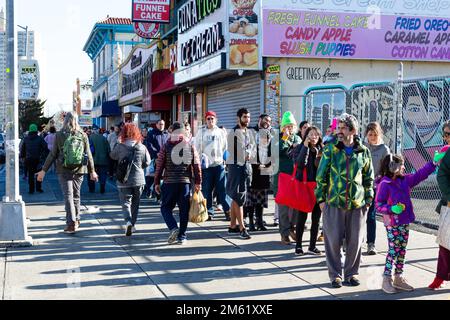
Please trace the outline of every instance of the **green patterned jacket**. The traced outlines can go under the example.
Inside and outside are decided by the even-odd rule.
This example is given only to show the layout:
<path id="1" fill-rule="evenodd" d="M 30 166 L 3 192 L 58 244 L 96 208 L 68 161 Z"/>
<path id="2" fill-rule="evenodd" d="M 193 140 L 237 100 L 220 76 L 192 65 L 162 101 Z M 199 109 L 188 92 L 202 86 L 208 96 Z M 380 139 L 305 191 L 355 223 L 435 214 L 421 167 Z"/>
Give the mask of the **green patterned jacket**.
<path id="1" fill-rule="evenodd" d="M 318 203 L 326 202 L 329 206 L 346 210 L 352 210 L 357 209 L 372 203 L 374 195 L 373 187 L 374 179 L 374 175 L 371 155 L 369 149 L 360 144 L 359 139 L 355 139 L 354 151 L 350 157 L 346 155 L 344 143 L 340 142 L 336 144 L 329 144 L 324 148 L 323 155 L 318 170 L 316 179 L 317 183 L 317 187 L 315 191 Z"/>

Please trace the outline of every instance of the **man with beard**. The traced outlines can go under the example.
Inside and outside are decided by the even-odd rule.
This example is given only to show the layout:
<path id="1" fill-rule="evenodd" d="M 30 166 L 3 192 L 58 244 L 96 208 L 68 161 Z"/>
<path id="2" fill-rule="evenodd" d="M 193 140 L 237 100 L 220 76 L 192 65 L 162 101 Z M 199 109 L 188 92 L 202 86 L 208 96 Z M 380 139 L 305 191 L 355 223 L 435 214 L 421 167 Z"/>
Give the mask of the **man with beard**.
<path id="1" fill-rule="evenodd" d="M 252 182 L 249 190 L 247 194 L 246 202 L 244 208 L 244 216 L 249 218 L 249 231 L 267 231 L 264 225 L 263 218 L 263 212 L 264 208 L 268 208 L 268 192 L 270 188 L 270 179 L 271 175 L 269 171 L 271 167 L 270 159 L 271 155 L 271 141 L 273 136 L 271 126 L 272 118 L 267 114 L 262 114 L 259 118 L 259 124 L 253 128 L 256 138 L 257 157 L 256 162 L 257 163 L 252 165 Z"/>
<path id="2" fill-rule="evenodd" d="M 235 128 L 228 133 L 228 152 L 229 156 L 227 160 L 228 172 L 228 176 L 226 188 L 227 195 L 232 199 L 231 212 L 231 218 L 229 234 L 240 233 L 241 238 L 247 240 L 251 238 L 246 229 L 244 224 L 243 207 L 246 201 L 247 190 L 251 184 L 252 172 L 251 160 L 255 157 L 255 145 L 254 137 L 248 128 L 250 121 L 250 113 L 247 109 L 243 108 L 237 112 L 238 124 Z"/>
<path id="3" fill-rule="evenodd" d="M 364 239 L 364 230 L 368 209 L 371 205 L 374 195 L 373 187 L 374 177 L 372 161 L 370 151 L 357 139 L 358 129 L 358 122 L 354 116 L 344 113 L 339 120 L 337 135 L 339 141 L 335 144 L 328 144 L 324 149 L 323 154 L 316 177 L 317 183 L 316 194 L 317 200 L 323 213 L 323 228 L 325 235 L 325 247 L 327 263 L 332 287 L 337 288 L 342 287 L 342 278 L 346 279 L 344 283 L 353 286 L 361 285 L 358 278 L 362 249 L 361 249 Z M 341 248 L 345 236 L 346 254 L 344 268 L 344 274 L 342 273 Z"/>

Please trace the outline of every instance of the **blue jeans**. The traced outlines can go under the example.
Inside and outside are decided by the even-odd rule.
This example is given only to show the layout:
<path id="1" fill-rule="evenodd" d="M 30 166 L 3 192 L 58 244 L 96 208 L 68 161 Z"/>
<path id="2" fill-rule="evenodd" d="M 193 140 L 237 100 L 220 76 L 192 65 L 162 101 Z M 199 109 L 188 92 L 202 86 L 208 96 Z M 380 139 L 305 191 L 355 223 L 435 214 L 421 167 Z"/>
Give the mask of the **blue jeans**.
<path id="1" fill-rule="evenodd" d="M 367 243 L 373 243 L 374 245 L 376 238 L 376 217 L 375 200 L 373 200 L 372 204 L 368 211 L 367 220 Z"/>
<path id="2" fill-rule="evenodd" d="M 178 205 L 180 218 L 180 224 L 178 240 L 187 239 L 186 234 L 189 220 L 190 198 L 190 184 L 185 184 L 181 183 L 177 184 L 168 184 L 164 183 L 161 187 L 161 212 L 167 226 L 170 231 L 178 228 L 177 222 L 173 215 L 173 211 L 176 205 Z"/>
<path id="3" fill-rule="evenodd" d="M 223 165 L 219 165 L 221 166 L 212 167 L 202 170 L 203 178 L 202 187 L 204 196 L 207 200 L 207 207 L 209 216 L 214 216 L 213 201 L 213 190 L 215 190 L 218 195 L 218 202 L 222 205 L 224 212 L 230 211 L 230 205 L 227 201 L 226 196 L 226 189 L 225 191 L 226 183 L 226 175 L 225 170 Z"/>

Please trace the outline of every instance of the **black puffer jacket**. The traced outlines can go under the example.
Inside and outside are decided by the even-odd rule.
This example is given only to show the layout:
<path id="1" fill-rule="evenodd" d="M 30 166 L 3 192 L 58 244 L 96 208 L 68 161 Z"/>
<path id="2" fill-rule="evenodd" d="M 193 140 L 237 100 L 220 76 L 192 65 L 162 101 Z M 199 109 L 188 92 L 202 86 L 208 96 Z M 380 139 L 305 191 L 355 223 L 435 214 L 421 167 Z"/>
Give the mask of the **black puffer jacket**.
<path id="1" fill-rule="evenodd" d="M 323 147 L 318 146 L 313 148 L 307 148 L 302 144 L 297 147 L 299 149 L 296 157 L 295 162 L 298 166 L 296 177 L 297 180 L 303 181 L 303 177 L 304 169 L 306 166 L 307 178 L 307 182 L 315 182 L 317 173 L 318 165 L 320 159 L 318 158 L 319 154 Z"/>
<path id="2" fill-rule="evenodd" d="M 47 144 L 44 139 L 37 134 L 37 132 L 27 134 L 29 135 L 24 139 L 21 150 L 21 158 L 30 159 L 35 159 L 39 160 L 46 155 L 47 151 Z"/>

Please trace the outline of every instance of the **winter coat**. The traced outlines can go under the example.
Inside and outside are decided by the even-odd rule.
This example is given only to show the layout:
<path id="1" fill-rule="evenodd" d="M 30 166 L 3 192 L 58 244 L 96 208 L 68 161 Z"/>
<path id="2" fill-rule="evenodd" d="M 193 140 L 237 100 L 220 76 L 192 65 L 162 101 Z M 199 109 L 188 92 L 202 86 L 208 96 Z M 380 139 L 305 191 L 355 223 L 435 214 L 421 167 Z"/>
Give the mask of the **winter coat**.
<path id="1" fill-rule="evenodd" d="M 128 141 L 125 143 L 119 143 L 110 154 L 111 159 L 115 160 L 119 162 L 130 155 L 133 151 L 133 149 L 136 149 L 132 167 L 127 181 L 126 183 L 121 183 L 117 181 L 118 188 L 124 188 L 141 186 L 145 185 L 145 176 L 144 169 L 148 167 L 150 163 L 150 157 L 149 153 L 146 148 L 143 144 L 132 141 Z"/>
<path id="2" fill-rule="evenodd" d="M 357 137 L 353 147 L 353 153 L 348 157 L 343 142 L 339 142 L 336 144 L 328 144 L 324 149 L 322 158 L 320 162 L 316 177 L 317 185 L 315 192 L 318 203 L 326 202 L 329 206 L 346 210 L 352 210 L 360 208 L 372 203 L 374 196 L 373 185 L 374 177 L 371 154 L 369 150 L 361 144 Z"/>
<path id="3" fill-rule="evenodd" d="M 271 181 L 271 176 L 268 172 L 272 165 L 268 160 L 271 156 L 271 150 L 272 142 L 270 141 L 269 145 L 263 147 L 259 142 L 260 129 L 257 125 L 256 127 L 252 128 L 256 135 L 256 163 L 252 165 L 252 180 L 251 189 L 258 190 L 263 190 L 270 189 Z M 264 173 L 260 170 L 266 169 Z"/>
<path id="4" fill-rule="evenodd" d="M 385 157 L 391 153 L 389 147 L 384 144 L 376 145 L 372 145 L 368 143 L 363 144 L 370 150 L 372 158 L 372 162 L 374 170 L 374 175 L 376 179 L 379 176 L 380 172 L 381 163 L 384 159 Z"/>
<path id="5" fill-rule="evenodd" d="M 152 159 L 156 159 L 163 145 L 167 142 L 169 138 L 169 134 L 165 131 L 161 131 L 157 129 L 153 129 L 148 133 L 147 140 L 145 143 L 150 153 Z"/>
<path id="6" fill-rule="evenodd" d="M 100 134 L 92 134 L 90 138 L 93 148 L 94 151 L 93 156 L 95 166 L 108 166 L 109 164 L 109 156 L 110 152 L 111 152 L 109 143 L 108 143 L 106 138 L 102 137 L 104 136 Z"/>
<path id="7" fill-rule="evenodd" d="M 24 142 L 21 147 L 21 157 L 28 160 L 31 159 L 36 160 L 40 160 L 41 156 L 45 155 L 48 149 L 47 145 L 43 138 L 39 136 L 37 132 L 33 132 L 28 134 L 28 136 L 24 140 Z"/>
<path id="8" fill-rule="evenodd" d="M 315 182 L 317 173 L 318 164 L 316 160 L 319 155 L 319 153 L 323 148 L 319 146 L 310 148 L 305 147 L 304 144 L 298 145 L 299 151 L 296 157 L 295 162 L 298 167 L 296 177 L 297 181 L 303 181 L 304 177 L 304 170 L 306 167 L 307 177 L 307 182 Z"/>
<path id="9" fill-rule="evenodd" d="M 68 169 L 63 166 L 64 162 L 64 153 L 63 148 L 65 142 L 71 133 L 60 131 L 56 133 L 55 145 L 53 149 L 48 156 L 43 167 L 43 171 L 47 172 L 52 164 L 56 161 L 56 170 L 57 174 L 61 174 L 68 173 L 75 175 L 91 173 L 95 172 L 94 162 L 90 148 L 89 140 L 87 136 L 83 131 L 78 131 L 83 135 L 84 147 L 84 151 L 87 158 L 87 164 L 74 169 Z"/>
<path id="10" fill-rule="evenodd" d="M 47 144 L 48 148 L 49 151 L 51 152 L 54 146 L 54 145 L 56 138 L 56 133 L 49 133 L 44 139 Z"/>
<path id="11" fill-rule="evenodd" d="M 200 162 L 195 146 L 190 145 L 181 135 L 179 141 L 172 141 L 170 140 L 165 143 L 160 151 L 156 160 L 155 181 L 155 185 L 159 185 L 161 178 L 163 179 L 165 184 L 190 184 L 192 176 L 196 185 L 201 185 L 202 181 Z M 172 158 L 173 154 L 180 155 L 182 159 L 181 163 L 174 162 Z"/>
<path id="12" fill-rule="evenodd" d="M 450 199 L 450 152 L 447 152 L 445 156 L 441 162 L 437 174 L 437 180 L 440 190 L 442 194 L 442 198 L 438 205 L 436 210 L 439 214 L 442 206 L 446 207 Z"/>
<path id="13" fill-rule="evenodd" d="M 410 195 L 412 189 L 434 172 L 436 167 L 432 162 L 429 162 L 421 169 L 414 174 L 408 174 L 403 177 L 394 179 L 387 177 L 383 177 L 377 180 L 377 193 L 375 201 L 376 210 L 383 215 L 385 226 L 396 226 L 409 224 L 415 221 L 415 217 Z M 394 214 L 391 210 L 392 206 L 397 204 L 401 203 L 406 206 L 405 210 L 399 215 Z"/>
<path id="14" fill-rule="evenodd" d="M 290 136 L 288 140 L 284 141 L 282 138 L 284 134 L 280 134 L 279 145 L 279 173 L 284 173 L 292 175 L 294 167 L 293 153 L 295 149 L 293 144 L 301 144 L 301 138 L 295 134 Z M 276 195 L 278 191 L 278 182 L 279 174 L 274 177 L 274 194 Z"/>

